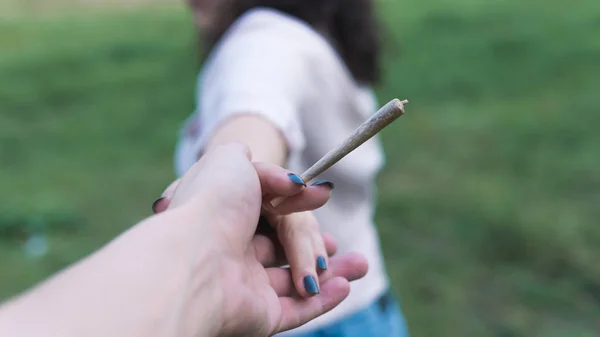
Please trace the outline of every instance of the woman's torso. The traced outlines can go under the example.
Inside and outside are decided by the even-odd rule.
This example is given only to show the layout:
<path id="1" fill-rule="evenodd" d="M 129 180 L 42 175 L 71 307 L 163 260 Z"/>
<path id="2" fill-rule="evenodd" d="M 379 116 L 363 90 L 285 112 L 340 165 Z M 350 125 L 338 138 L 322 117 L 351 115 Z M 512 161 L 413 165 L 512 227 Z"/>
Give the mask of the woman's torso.
<path id="1" fill-rule="evenodd" d="M 255 9 L 241 17 L 219 44 L 221 48 L 235 48 L 237 32 L 247 34 L 254 29 L 274 29 L 290 38 L 271 48 L 295 48 L 297 54 L 303 55 L 303 64 L 311 79 L 308 86 L 301 86 L 296 89 L 307 93 L 297 108 L 299 128 L 288 132 L 301 132 L 302 146 L 296 151 L 291 151 L 287 169 L 300 174 L 347 137 L 377 109 L 377 103 L 370 88 L 358 86 L 341 60 L 327 42 L 306 24 L 290 17 L 268 9 Z M 311 330 L 327 324 L 367 306 L 387 289 L 388 285 L 375 226 L 373 222 L 375 198 L 375 177 L 385 161 L 379 139 L 375 137 L 348 155 L 316 179 L 326 179 L 335 183 L 335 189 L 329 202 L 315 213 L 323 231 L 331 233 L 338 240 L 338 253 L 355 251 L 364 254 L 369 262 L 369 271 L 366 277 L 352 283 L 350 296 L 339 307 L 294 331 Z M 177 173 L 182 174 L 195 160 L 202 147 L 202 140 L 209 131 L 207 125 L 216 125 L 217 121 L 203 102 L 210 99 L 206 79 L 219 62 L 217 53 L 215 57 L 208 60 L 199 78 L 197 111 L 188 120 L 178 147 L 176 158 Z M 243 58 L 243 49 L 238 56 Z M 292 138 L 298 135 L 287 135 Z"/>

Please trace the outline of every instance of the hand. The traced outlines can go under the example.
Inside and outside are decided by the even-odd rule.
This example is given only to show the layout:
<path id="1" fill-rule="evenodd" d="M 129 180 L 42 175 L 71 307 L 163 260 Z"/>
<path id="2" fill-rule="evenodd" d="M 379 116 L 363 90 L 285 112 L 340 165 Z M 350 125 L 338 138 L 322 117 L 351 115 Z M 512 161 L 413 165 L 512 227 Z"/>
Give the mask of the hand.
<path id="1" fill-rule="evenodd" d="M 300 177 L 287 171 L 275 165 L 263 163 L 253 163 L 254 168 L 258 174 L 261 185 L 263 211 L 261 219 L 265 220 L 274 230 L 275 235 L 268 237 L 282 247 L 285 252 L 285 256 L 290 265 L 296 291 L 300 296 L 309 297 L 319 293 L 318 274 L 328 269 L 329 259 L 327 246 L 319 229 L 318 223 L 311 211 L 324 205 L 329 198 L 333 189 L 333 183 L 326 181 L 318 181 L 309 186 L 305 186 Z M 179 179 L 168 186 L 160 198 L 155 201 L 152 208 L 155 213 L 161 213 L 174 205 L 172 200 L 175 193 L 180 199 L 183 192 L 179 186 Z M 271 207 L 270 201 L 279 195 L 288 197 L 283 203 L 276 208 Z M 186 194 L 195 192 L 194 188 L 188 187 Z M 255 242 L 263 242 L 262 237 L 256 237 Z M 195 188 L 201 189 L 202 185 Z"/>
<path id="2" fill-rule="evenodd" d="M 15 337 L 59 336 L 63 337 L 88 336 L 142 337 L 155 336 L 211 337 L 218 336 L 267 336 L 301 325 L 336 306 L 348 295 L 349 281 L 364 276 L 368 266 L 360 254 L 332 257 L 328 271 L 320 275 L 321 294 L 307 299 L 296 295 L 289 269 L 262 267 L 277 262 L 276 246 L 265 237 L 253 236 L 261 209 L 261 187 L 276 194 L 285 194 L 286 187 L 268 183 L 278 172 L 262 176 L 249 161 L 250 153 L 242 147 L 233 145 L 217 149 L 198 162 L 181 180 L 168 211 L 140 222 L 98 251 L 25 293 L 0 306 L 0 334 Z M 335 252 L 335 244 L 331 238 L 323 236 L 328 253 Z"/>
<path id="3" fill-rule="evenodd" d="M 264 269 L 263 265 L 272 265 L 275 260 L 275 244 L 263 236 L 254 236 L 261 209 L 262 202 L 270 200 L 268 196 L 290 196 L 279 209 L 287 213 L 320 207 L 328 199 L 330 191 L 319 186 L 307 187 L 293 183 L 287 176 L 287 171 L 274 165 L 262 164 L 251 164 L 249 150 L 242 146 L 233 145 L 218 148 L 208 153 L 186 173 L 179 183 L 172 184 L 164 194 L 166 198 L 159 202 L 158 212 L 166 210 L 165 214 L 184 208 L 190 218 L 205 216 L 201 221 L 206 222 L 206 209 L 210 210 L 208 222 L 214 235 L 213 248 L 222 252 L 221 258 L 215 264 L 220 271 L 212 273 L 220 278 L 214 282 L 214 291 L 222 296 L 221 319 L 225 335 L 267 336 L 299 326 L 336 306 L 349 294 L 348 280 L 363 277 L 367 269 L 366 261 L 359 255 L 349 255 L 331 258 L 329 269 L 320 275 L 321 295 L 305 299 L 297 296 L 298 282 L 293 282 L 289 270 L 281 268 Z M 318 231 L 316 223 L 309 213 L 299 213 L 297 225 L 312 225 L 309 229 Z M 318 239 L 324 247 L 321 256 L 326 256 L 334 250 L 332 240 L 319 235 Z M 316 259 L 311 259 L 313 271 Z"/>

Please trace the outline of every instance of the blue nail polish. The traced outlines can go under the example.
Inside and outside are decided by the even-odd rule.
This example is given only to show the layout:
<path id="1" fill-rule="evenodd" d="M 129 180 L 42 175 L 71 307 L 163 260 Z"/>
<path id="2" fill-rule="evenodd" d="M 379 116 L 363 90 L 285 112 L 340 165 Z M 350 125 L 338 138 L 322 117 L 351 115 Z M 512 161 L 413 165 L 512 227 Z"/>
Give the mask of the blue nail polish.
<path id="1" fill-rule="evenodd" d="M 288 176 L 290 179 L 292 181 L 297 184 L 306 186 L 306 184 L 303 179 L 299 176 L 295 174 L 291 173 L 289 173 Z"/>
<path id="2" fill-rule="evenodd" d="M 325 260 L 324 257 L 320 256 L 317 259 L 317 265 L 319 269 L 323 270 L 327 270 L 327 265 Z"/>
<path id="3" fill-rule="evenodd" d="M 160 197 L 156 199 L 152 204 L 152 209 L 153 213 L 157 214 L 156 213 L 158 212 L 156 212 L 156 208 L 160 201 L 164 200 L 166 198 L 164 197 Z"/>
<path id="4" fill-rule="evenodd" d="M 309 275 L 304 277 L 303 281 L 305 289 L 309 294 L 319 294 L 319 292 L 317 284 L 314 278 L 314 277 Z"/>
<path id="5" fill-rule="evenodd" d="M 325 180 L 320 180 L 311 184 L 311 186 L 322 186 L 322 185 L 326 186 L 331 190 L 333 190 L 335 186 L 331 181 Z"/>

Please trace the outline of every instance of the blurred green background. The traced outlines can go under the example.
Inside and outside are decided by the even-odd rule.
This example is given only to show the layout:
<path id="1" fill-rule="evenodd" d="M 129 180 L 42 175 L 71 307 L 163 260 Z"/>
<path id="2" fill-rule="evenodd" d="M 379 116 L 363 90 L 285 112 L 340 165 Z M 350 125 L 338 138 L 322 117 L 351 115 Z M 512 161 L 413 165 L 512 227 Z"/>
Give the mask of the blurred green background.
<path id="1" fill-rule="evenodd" d="M 386 80 L 378 92 L 382 103 L 394 97 L 411 99 L 407 115 L 383 133 L 389 163 L 380 178 L 380 201 L 377 218 L 394 287 L 400 296 L 413 336 L 600 336 L 600 132 L 600 2 L 593 0 L 554 1 L 514 0 L 385 0 L 379 5 L 387 31 Z M 0 298 L 5 299 L 101 246 L 130 225 L 150 214 L 150 204 L 173 177 L 172 153 L 179 126 L 192 110 L 197 63 L 190 15 L 179 1 L 150 1 L 0 0 L 0 205 Z M 48 236 L 48 251 L 37 258 L 35 249 L 25 249 L 27 240 L 36 233 Z"/>

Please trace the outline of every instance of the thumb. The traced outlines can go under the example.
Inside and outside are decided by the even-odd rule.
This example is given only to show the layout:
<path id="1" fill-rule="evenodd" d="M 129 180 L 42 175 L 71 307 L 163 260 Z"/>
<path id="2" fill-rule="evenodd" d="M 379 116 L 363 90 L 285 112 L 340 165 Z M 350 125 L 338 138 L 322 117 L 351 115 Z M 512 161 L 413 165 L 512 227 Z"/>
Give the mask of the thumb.
<path id="1" fill-rule="evenodd" d="M 199 219 L 228 223 L 227 227 L 247 228 L 251 222 L 256 226 L 261 207 L 261 191 L 259 179 L 255 169 L 250 160 L 251 156 L 250 148 L 240 143 L 233 143 L 226 145 L 218 146 L 208 152 L 185 173 L 178 183 L 169 205 L 169 209 L 186 204 L 190 204 L 193 211 Z"/>
<path id="2" fill-rule="evenodd" d="M 171 201 L 180 182 L 179 178 L 170 184 L 163 192 L 160 197 L 153 202 L 152 209 L 154 213 L 160 213 L 165 211 L 169 208 Z M 251 153 L 249 148 L 245 145 L 241 143 L 231 143 L 233 144 L 221 146 L 217 148 L 219 152 L 234 152 L 239 151 L 245 154 L 249 160 L 251 157 Z M 198 175 L 204 169 L 198 168 L 202 165 L 203 159 L 197 162 L 185 173 L 186 179 L 191 180 L 190 176 Z M 209 156 L 215 156 L 214 150 L 206 154 Z"/>

